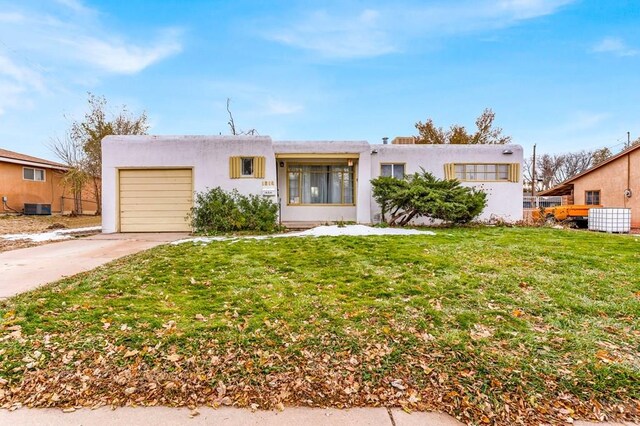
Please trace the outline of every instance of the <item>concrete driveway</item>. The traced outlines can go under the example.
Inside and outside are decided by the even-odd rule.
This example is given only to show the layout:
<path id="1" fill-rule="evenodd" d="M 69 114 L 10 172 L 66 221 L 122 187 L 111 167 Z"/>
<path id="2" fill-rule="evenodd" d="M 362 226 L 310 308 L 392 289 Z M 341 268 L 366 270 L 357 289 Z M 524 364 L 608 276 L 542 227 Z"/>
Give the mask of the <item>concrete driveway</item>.
<path id="1" fill-rule="evenodd" d="M 162 244 L 184 238 L 189 234 L 183 233 L 127 233 L 123 234 L 100 234 L 88 237 L 0 253 L 0 299 L 4 299 L 48 283 L 89 270 L 121 257 L 143 251 Z"/>

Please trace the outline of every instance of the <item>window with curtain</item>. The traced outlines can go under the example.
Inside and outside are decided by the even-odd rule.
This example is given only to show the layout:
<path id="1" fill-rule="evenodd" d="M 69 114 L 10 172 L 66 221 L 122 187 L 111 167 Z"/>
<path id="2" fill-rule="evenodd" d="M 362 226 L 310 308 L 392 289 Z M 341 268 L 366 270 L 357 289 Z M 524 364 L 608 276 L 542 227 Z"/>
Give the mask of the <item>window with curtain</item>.
<path id="1" fill-rule="evenodd" d="M 354 167 L 345 165 L 289 165 L 287 170 L 288 190 L 288 204 L 354 204 Z"/>

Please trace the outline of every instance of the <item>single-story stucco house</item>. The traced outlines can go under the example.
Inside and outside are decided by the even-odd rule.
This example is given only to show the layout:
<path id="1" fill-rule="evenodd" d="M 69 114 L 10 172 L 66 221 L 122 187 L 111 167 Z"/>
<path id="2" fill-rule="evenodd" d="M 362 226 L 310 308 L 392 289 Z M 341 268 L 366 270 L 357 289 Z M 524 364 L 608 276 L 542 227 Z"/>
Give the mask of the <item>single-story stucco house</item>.
<path id="1" fill-rule="evenodd" d="M 488 204 L 480 219 L 499 218 L 506 221 L 517 221 L 522 219 L 522 184 L 521 169 L 523 150 L 519 145 L 448 145 L 370 144 L 365 141 L 275 141 L 265 136 L 107 136 L 102 143 L 103 157 L 103 232 L 161 232 L 190 230 L 186 217 L 192 206 L 194 192 L 216 187 L 246 194 L 261 194 L 274 199 L 280 206 L 280 219 L 283 224 L 341 222 L 374 223 L 380 221 L 380 209 L 372 198 L 370 180 L 381 175 L 401 176 L 424 170 L 431 172 L 438 178 L 457 178 L 465 185 L 477 187 L 488 193 Z"/>

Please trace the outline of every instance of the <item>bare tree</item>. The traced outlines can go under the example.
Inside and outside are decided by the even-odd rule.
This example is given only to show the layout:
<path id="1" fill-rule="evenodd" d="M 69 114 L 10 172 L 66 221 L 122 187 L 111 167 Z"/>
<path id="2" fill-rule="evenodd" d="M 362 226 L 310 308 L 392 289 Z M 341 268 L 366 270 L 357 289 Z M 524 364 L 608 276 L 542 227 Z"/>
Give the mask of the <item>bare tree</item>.
<path id="1" fill-rule="evenodd" d="M 583 151 L 565 154 L 558 170 L 557 171 L 556 179 L 558 182 L 562 182 L 590 168 L 593 164 L 593 152 L 582 150 Z"/>
<path id="2" fill-rule="evenodd" d="M 536 178 L 540 181 L 536 183 L 536 190 L 547 190 L 567 180 L 604 161 L 612 155 L 610 150 L 607 147 L 590 151 L 583 150 L 576 152 L 560 154 L 542 154 L 536 160 Z M 530 184 L 532 177 L 532 159 L 525 159 L 523 171 L 524 177 Z"/>
<path id="3" fill-rule="evenodd" d="M 542 154 L 537 158 L 536 165 L 537 178 L 542 180 L 539 184 L 541 190 L 546 190 L 556 185 L 562 181 L 559 177 L 561 168 L 563 167 L 565 159 L 565 154 L 556 155 Z"/>
<path id="4" fill-rule="evenodd" d="M 137 116 L 132 115 L 124 105 L 120 111 L 109 118 L 107 114 L 107 102 L 105 97 L 101 97 L 88 93 L 89 112 L 86 113 L 82 121 L 74 120 L 69 131 L 69 137 L 77 146 L 81 146 L 85 156 L 84 170 L 90 177 L 93 184 L 94 195 L 96 204 L 96 215 L 101 214 L 101 186 L 102 156 L 101 143 L 103 138 L 108 135 L 125 135 L 146 134 L 149 127 L 145 111 Z"/>
<path id="5" fill-rule="evenodd" d="M 234 119 L 231 111 L 230 106 L 231 99 L 227 98 L 226 104 L 226 108 L 229 116 L 228 126 L 229 124 L 230 130 L 232 135 L 258 135 L 258 133 L 256 129 L 251 129 L 247 131 L 237 131 L 236 128 Z"/>
<path id="6" fill-rule="evenodd" d="M 86 183 L 90 181 L 91 177 L 87 171 L 87 165 L 88 161 L 87 156 L 81 144 L 73 140 L 68 134 L 63 138 L 56 138 L 51 140 L 49 147 L 58 158 L 68 166 L 68 171 L 62 176 L 62 182 L 70 187 L 72 192 L 74 203 L 72 211 L 72 215 L 82 214 L 82 191 Z"/>
<path id="7" fill-rule="evenodd" d="M 101 143 L 103 138 L 108 135 L 118 135 L 145 134 L 149 127 L 145 111 L 138 116 L 132 115 L 124 105 L 117 114 L 109 118 L 107 112 L 107 102 L 105 98 L 88 93 L 89 112 L 86 113 L 83 120 L 73 120 L 69 130 L 64 138 L 53 139 L 50 145 L 51 150 L 70 168 L 65 178 L 70 184 L 74 192 L 74 213 L 82 213 L 81 192 L 88 182 L 92 182 L 96 208 L 96 215 L 101 214 L 101 186 L 102 156 Z"/>
<path id="8" fill-rule="evenodd" d="M 237 130 L 236 132 L 235 124 L 232 113 L 230 109 L 230 103 L 231 99 L 227 97 L 226 107 L 230 120 L 229 119 L 228 125 L 230 126 L 231 134 L 233 135 L 237 135 Z"/>

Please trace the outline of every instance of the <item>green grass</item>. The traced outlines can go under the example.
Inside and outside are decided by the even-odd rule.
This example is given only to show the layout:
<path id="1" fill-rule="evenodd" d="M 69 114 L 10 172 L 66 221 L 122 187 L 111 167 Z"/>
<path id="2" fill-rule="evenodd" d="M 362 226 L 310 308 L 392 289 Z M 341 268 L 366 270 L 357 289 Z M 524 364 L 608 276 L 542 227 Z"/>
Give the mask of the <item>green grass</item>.
<path id="1" fill-rule="evenodd" d="M 436 236 L 308 238 L 224 241 L 201 245 L 163 246 L 1 303 L 0 377 L 9 382 L 0 389 L 0 403 L 7 407 L 19 402 L 40 406 L 112 404 L 229 404 L 273 407 L 279 403 L 323 406 L 398 405 L 413 409 L 437 409 L 453 413 L 463 420 L 508 424 L 521 419 L 561 422 L 568 416 L 592 417 L 598 413 L 619 413 L 619 406 L 629 409 L 640 402 L 640 238 L 582 232 L 524 228 L 464 228 L 438 230 Z"/>

